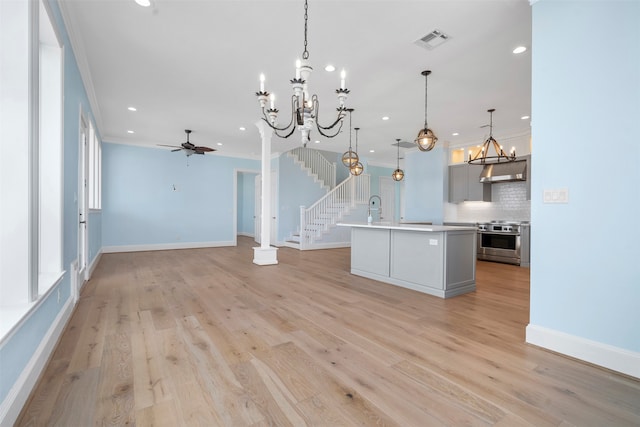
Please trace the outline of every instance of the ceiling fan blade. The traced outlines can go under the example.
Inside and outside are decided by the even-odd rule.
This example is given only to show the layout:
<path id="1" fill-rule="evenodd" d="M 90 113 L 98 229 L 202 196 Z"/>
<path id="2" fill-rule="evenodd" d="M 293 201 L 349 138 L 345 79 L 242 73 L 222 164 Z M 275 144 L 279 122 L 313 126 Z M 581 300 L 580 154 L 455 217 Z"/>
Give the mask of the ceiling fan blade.
<path id="1" fill-rule="evenodd" d="M 172 149 L 171 152 L 175 152 L 180 151 L 183 149 L 181 148 L 174 148 L 176 149 Z"/>
<path id="2" fill-rule="evenodd" d="M 156 144 L 157 146 L 168 147 L 173 148 L 182 149 L 183 147 L 173 145 L 157 144 Z"/>
<path id="3" fill-rule="evenodd" d="M 217 151 L 214 149 L 209 147 L 203 146 L 197 146 L 193 148 L 197 151 L 204 152 L 210 152 Z"/>

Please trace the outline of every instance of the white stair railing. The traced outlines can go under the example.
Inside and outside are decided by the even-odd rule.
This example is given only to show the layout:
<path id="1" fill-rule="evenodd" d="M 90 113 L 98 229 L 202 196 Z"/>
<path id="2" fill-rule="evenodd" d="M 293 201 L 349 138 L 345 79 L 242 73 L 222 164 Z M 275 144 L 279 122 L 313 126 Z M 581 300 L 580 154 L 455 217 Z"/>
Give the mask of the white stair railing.
<path id="1" fill-rule="evenodd" d="M 300 206 L 300 245 L 302 249 L 311 244 L 327 230 L 338 222 L 343 215 L 358 204 L 368 204 L 370 189 L 370 175 L 364 174 L 358 176 L 351 175 L 332 190 L 308 208 Z"/>
<path id="2" fill-rule="evenodd" d="M 326 186 L 330 189 L 333 189 L 336 185 L 336 164 L 330 162 L 321 154 L 316 150 L 303 147 L 298 147 L 291 150 L 289 153 L 305 166 L 308 169 Z"/>

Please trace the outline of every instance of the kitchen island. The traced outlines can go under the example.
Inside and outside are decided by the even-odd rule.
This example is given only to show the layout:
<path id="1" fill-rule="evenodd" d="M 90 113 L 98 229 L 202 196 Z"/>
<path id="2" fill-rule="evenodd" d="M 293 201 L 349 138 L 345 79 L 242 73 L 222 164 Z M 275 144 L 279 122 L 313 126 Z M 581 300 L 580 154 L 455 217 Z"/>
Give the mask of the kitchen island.
<path id="1" fill-rule="evenodd" d="M 443 298 L 448 298 L 475 290 L 476 238 L 476 227 L 447 226 L 397 223 L 379 223 L 353 222 L 351 223 L 339 223 L 338 226 L 351 227 L 351 273 L 357 275 L 408 288 Z"/>

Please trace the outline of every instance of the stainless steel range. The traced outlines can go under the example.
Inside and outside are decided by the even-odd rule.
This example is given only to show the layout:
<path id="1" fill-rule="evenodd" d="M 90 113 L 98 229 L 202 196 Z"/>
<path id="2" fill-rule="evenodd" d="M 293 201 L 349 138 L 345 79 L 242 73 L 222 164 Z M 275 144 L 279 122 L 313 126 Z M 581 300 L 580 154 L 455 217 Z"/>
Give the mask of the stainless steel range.
<path id="1" fill-rule="evenodd" d="M 477 246 L 477 258 L 481 260 L 493 261 L 525 266 L 529 266 L 530 258 L 529 254 L 530 238 L 530 222 L 492 221 L 487 223 L 478 223 Z"/>

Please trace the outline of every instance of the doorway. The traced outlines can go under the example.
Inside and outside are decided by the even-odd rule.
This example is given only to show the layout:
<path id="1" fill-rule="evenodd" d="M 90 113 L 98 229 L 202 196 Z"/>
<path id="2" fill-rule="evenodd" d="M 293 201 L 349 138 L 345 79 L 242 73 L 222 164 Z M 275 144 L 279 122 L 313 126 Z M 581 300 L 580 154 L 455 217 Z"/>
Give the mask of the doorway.
<path id="1" fill-rule="evenodd" d="M 86 118 L 81 113 L 80 122 L 79 138 L 78 183 L 78 245 L 78 269 L 77 274 L 76 289 L 73 290 L 75 299 L 79 296 L 79 292 L 83 285 L 87 274 L 88 252 L 88 231 L 87 227 L 88 213 L 88 194 L 87 177 L 88 173 L 87 168 L 88 164 L 87 157 L 88 154 L 87 145 L 89 137 L 89 127 Z"/>
<path id="2" fill-rule="evenodd" d="M 380 221 L 396 221 L 396 182 L 390 177 L 381 176 L 379 179 L 379 186 L 381 201 L 381 210 Z"/>

